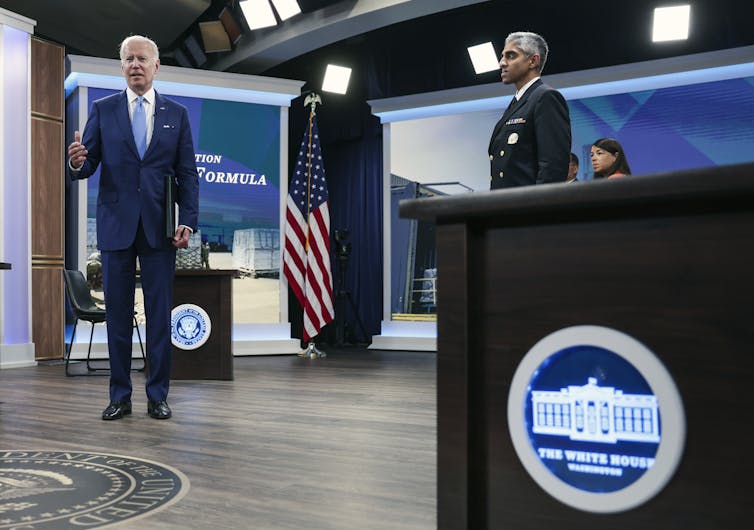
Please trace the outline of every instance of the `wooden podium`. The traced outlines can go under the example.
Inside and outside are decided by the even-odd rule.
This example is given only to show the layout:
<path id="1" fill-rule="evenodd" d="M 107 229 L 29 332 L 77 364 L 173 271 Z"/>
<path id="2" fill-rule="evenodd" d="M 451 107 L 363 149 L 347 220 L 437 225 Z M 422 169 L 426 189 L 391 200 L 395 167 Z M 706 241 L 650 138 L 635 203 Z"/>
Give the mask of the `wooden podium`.
<path id="1" fill-rule="evenodd" d="M 194 379 L 210 379 L 233 380 L 232 325 L 232 280 L 235 274 L 235 270 L 191 269 L 177 269 L 175 273 L 173 300 L 173 308 L 183 304 L 196 304 L 206 311 L 211 321 L 211 333 L 206 343 L 194 350 L 185 350 L 172 346 L 172 358 L 171 379 L 177 380 Z"/>
<path id="2" fill-rule="evenodd" d="M 438 528 L 443 529 L 488 528 L 581 530 L 585 528 L 636 529 L 736 529 L 752 517 L 750 504 L 754 467 L 750 452 L 754 444 L 754 394 L 750 389 L 754 376 L 754 163 L 618 179 L 531 187 L 401 202 L 401 216 L 435 221 L 438 260 Z M 573 509 L 550 496 L 532 480 L 517 457 L 508 431 L 506 406 L 511 380 L 520 360 L 538 340 L 557 330 L 582 323 L 619 329 L 649 346 L 660 358 L 679 388 L 686 415 L 686 442 L 683 458 L 670 482 L 651 500 L 623 513 L 597 514 Z"/>

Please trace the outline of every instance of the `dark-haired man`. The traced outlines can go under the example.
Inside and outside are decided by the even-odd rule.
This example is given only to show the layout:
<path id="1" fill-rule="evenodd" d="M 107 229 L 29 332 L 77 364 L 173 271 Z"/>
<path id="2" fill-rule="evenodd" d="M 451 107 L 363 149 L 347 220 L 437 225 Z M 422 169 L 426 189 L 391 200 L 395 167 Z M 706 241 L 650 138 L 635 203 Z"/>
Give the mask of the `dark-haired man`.
<path id="1" fill-rule="evenodd" d="M 570 183 L 578 181 L 579 162 L 579 158 L 575 153 L 571 152 L 570 157 L 566 182 Z"/>

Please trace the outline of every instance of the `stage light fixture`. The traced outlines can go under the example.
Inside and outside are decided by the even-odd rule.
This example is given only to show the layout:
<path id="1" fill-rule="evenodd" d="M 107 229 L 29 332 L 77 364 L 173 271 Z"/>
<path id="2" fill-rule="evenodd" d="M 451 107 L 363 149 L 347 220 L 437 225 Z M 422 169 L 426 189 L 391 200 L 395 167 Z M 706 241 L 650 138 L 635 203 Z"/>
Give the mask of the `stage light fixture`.
<path id="1" fill-rule="evenodd" d="M 203 43 L 205 53 L 222 52 L 228 51 L 232 49 L 230 38 L 225 29 L 221 21 L 207 21 L 199 23 L 199 28 Z"/>
<path id="2" fill-rule="evenodd" d="M 201 45 L 196 37 L 192 33 L 185 39 L 184 45 L 194 63 L 198 67 L 200 67 L 206 63 L 207 59 Z"/>
<path id="3" fill-rule="evenodd" d="M 250 29 L 253 30 L 277 25 L 277 21 L 271 6 L 268 0 L 241 0 L 239 5 Z"/>
<path id="4" fill-rule="evenodd" d="M 242 35 L 242 31 L 236 19 L 230 9 L 224 6 L 218 17 L 225 29 L 232 44 L 236 44 L 240 39 Z"/>
<path id="5" fill-rule="evenodd" d="M 328 64 L 326 70 L 322 86 L 323 91 L 331 92 L 341 94 L 346 94 L 351 73 L 351 68 Z"/>
<path id="6" fill-rule="evenodd" d="M 683 40 L 688 38 L 690 15 L 690 5 L 680 5 L 671 7 L 659 7 L 654 9 L 653 28 L 653 33 L 652 38 L 653 42 L 657 42 L 677 40 Z"/>
<path id="7" fill-rule="evenodd" d="M 299 13 L 301 13 L 301 9 L 297 1 L 298 0 L 271 0 L 279 17 L 283 21 Z"/>
<path id="8" fill-rule="evenodd" d="M 485 43 L 468 47 L 467 49 L 476 74 L 480 74 L 500 69 L 498 58 L 491 42 L 487 42 Z"/>

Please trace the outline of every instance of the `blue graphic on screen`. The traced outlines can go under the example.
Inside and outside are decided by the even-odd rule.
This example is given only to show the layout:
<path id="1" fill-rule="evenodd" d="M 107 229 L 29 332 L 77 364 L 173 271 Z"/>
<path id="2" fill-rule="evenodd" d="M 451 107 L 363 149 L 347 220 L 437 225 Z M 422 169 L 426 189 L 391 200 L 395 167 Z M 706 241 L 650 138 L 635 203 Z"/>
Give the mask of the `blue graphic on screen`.
<path id="1" fill-rule="evenodd" d="M 251 229 L 279 229 L 280 175 L 280 109 L 275 106 L 169 95 L 168 98 L 187 107 L 193 137 L 200 188 L 199 195 L 199 230 L 215 251 L 231 251 L 235 231 Z M 99 169 L 88 181 L 87 211 L 88 223 L 87 248 L 92 253 L 96 245 L 96 207 L 99 178 Z M 116 90 L 89 88 L 89 102 L 114 94 Z"/>
<path id="2" fill-rule="evenodd" d="M 573 134 L 573 150 L 580 157 L 579 180 L 590 180 L 593 174 L 589 154 L 592 142 L 601 137 L 613 137 L 623 146 L 633 174 L 642 174 L 750 162 L 754 160 L 754 77 L 749 77 L 637 92 L 610 95 L 569 101 L 569 105 Z"/>
<path id="3" fill-rule="evenodd" d="M 548 357 L 534 374 L 527 389 L 525 408 L 526 429 L 531 443 L 541 462 L 555 475 L 569 485 L 588 492 L 607 493 L 620 490 L 634 483 L 653 465 L 661 437 L 660 413 L 657 400 L 643 376 L 624 358 L 602 347 L 584 345 L 567 348 Z"/>

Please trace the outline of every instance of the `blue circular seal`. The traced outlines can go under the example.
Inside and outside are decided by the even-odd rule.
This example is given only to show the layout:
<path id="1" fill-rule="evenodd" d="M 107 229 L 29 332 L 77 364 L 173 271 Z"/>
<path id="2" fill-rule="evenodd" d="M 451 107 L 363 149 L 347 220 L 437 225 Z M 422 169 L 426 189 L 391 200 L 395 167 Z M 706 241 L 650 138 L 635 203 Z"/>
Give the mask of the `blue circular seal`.
<path id="1" fill-rule="evenodd" d="M 211 321 L 206 311 L 199 306 L 192 304 L 183 304 L 173 308 L 171 322 L 171 336 L 172 344 L 178 348 L 185 350 L 193 350 L 202 346 L 209 338 L 211 331 Z"/>
<path id="2" fill-rule="evenodd" d="M 658 358 L 640 342 L 618 331 L 598 326 L 575 326 L 552 333 L 535 344 L 522 360 L 514 376 L 508 399 L 508 423 L 514 447 L 522 463 L 534 480 L 547 492 L 565 504 L 587 511 L 607 513 L 630 509 L 648 500 L 662 489 L 675 471 L 682 455 L 685 438 L 685 419 L 681 400 L 673 380 Z"/>

